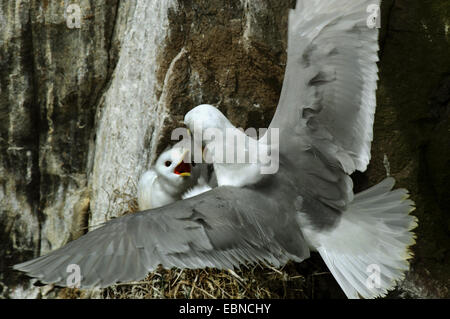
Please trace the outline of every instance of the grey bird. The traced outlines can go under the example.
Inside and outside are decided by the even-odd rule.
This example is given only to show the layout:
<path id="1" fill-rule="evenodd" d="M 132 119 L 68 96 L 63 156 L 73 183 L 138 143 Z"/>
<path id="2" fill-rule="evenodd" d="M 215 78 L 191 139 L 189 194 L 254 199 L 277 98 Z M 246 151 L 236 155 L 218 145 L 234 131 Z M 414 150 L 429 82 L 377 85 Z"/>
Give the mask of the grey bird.
<path id="1" fill-rule="evenodd" d="M 361 193 L 354 195 L 350 174 L 356 170 L 364 171 L 369 163 L 376 99 L 378 30 L 370 24 L 369 6 L 380 3 L 376 0 L 298 0 L 289 17 L 288 59 L 280 101 L 269 128 L 279 128 L 280 140 L 279 145 L 268 145 L 279 150 L 279 169 L 277 173 L 258 176 L 238 186 L 220 182 L 218 187 L 199 195 L 159 208 L 117 218 L 59 249 L 39 258 L 13 266 L 44 282 L 67 286 L 67 265 L 77 264 L 81 271 L 81 287 L 108 286 L 115 283 L 141 279 L 157 267 L 201 268 L 208 267 L 228 269 L 247 263 L 269 264 L 278 267 L 290 260 L 300 262 L 309 257 L 311 249 L 318 251 L 348 298 L 371 298 L 384 295 L 402 278 L 409 267 L 409 246 L 414 243 L 414 235 L 411 231 L 416 225 L 416 218 L 410 215 L 414 203 L 407 199 L 407 191 L 402 189 L 393 190 L 394 180 L 389 178 Z M 204 120 L 203 107 L 192 112 L 186 120 L 188 126 Z M 227 181 L 235 166 L 221 166 L 222 173 L 216 171 L 218 181 Z M 217 120 L 208 124 L 217 126 Z"/>

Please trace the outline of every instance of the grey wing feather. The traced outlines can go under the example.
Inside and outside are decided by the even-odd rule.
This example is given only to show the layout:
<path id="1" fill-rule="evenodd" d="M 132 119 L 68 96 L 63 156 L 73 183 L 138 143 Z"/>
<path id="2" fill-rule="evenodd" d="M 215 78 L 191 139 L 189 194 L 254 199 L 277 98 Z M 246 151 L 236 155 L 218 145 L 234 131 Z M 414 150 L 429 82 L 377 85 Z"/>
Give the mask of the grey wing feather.
<path id="1" fill-rule="evenodd" d="M 348 175 L 357 170 L 364 171 L 369 163 L 376 98 L 378 49 L 378 29 L 369 27 L 368 20 L 372 13 L 367 11 L 370 5 L 378 5 L 380 0 L 297 0 L 296 9 L 290 11 L 289 22 L 288 57 L 284 81 L 279 103 L 269 128 L 280 128 L 280 152 L 293 167 L 289 169 L 295 175 L 303 195 L 320 202 L 326 206 L 342 212 L 353 199 L 353 183 Z M 314 225 L 322 222 L 314 210 L 309 211 L 304 207 L 302 211 L 308 214 Z"/>
<path id="2" fill-rule="evenodd" d="M 220 187 L 194 198 L 177 202 L 167 206 L 152 210 L 136 213 L 112 220 L 61 248 L 44 256 L 14 266 L 14 269 L 21 270 L 45 283 L 54 283 L 61 286 L 67 286 L 67 266 L 71 264 L 79 265 L 81 272 L 81 287 L 86 288 L 96 286 L 105 287 L 115 283 L 141 279 L 160 265 L 166 268 L 178 267 L 183 268 L 202 268 L 207 267 L 232 268 L 247 262 L 258 263 L 268 263 L 278 266 L 291 259 L 301 261 L 309 256 L 309 251 L 297 224 L 293 213 L 279 211 L 278 204 L 252 190 L 227 187 Z"/>
<path id="3" fill-rule="evenodd" d="M 281 128 L 281 140 L 285 141 L 282 146 L 286 149 L 294 148 L 298 151 L 313 148 L 322 153 L 330 163 L 335 164 L 349 174 L 356 170 L 365 171 L 370 159 L 370 148 L 373 135 L 372 131 L 376 101 L 378 47 L 378 29 L 370 27 L 368 21 L 373 13 L 368 9 L 379 4 L 380 0 L 298 0 L 295 10 L 291 11 L 289 18 L 288 61 L 280 101 L 271 126 Z"/>

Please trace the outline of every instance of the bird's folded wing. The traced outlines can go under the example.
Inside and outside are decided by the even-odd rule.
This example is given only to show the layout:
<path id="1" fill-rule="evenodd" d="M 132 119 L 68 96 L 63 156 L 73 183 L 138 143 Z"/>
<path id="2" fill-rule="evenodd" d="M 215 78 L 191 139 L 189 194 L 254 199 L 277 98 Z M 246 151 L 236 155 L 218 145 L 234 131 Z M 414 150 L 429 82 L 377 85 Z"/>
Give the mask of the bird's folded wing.
<path id="1" fill-rule="evenodd" d="M 312 149 L 321 153 L 327 161 L 336 165 L 349 174 L 356 170 L 365 171 L 370 159 L 370 151 L 376 99 L 378 48 L 378 31 L 373 21 L 378 13 L 380 0 L 298 0 L 295 10 L 290 11 L 289 22 L 288 59 L 280 101 L 271 126 L 281 130 L 282 149 Z"/>
<path id="2" fill-rule="evenodd" d="M 21 264 L 15 265 L 15 269 L 23 271 L 45 283 L 53 283 L 63 286 L 71 285 L 67 281 L 69 273 L 68 266 L 74 264 L 79 267 L 81 276 L 81 287 L 108 286 L 115 283 L 141 279 L 160 264 L 164 267 L 197 268 L 211 267 L 222 268 L 232 268 L 246 262 L 269 263 L 277 266 L 291 259 L 301 261 L 309 256 L 309 251 L 294 219 L 294 215 L 277 210 L 277 204 L 252 190 L 227 187 L 220 187 L 191 199 L 176 202 L 167 206 L 152 210 L 136 213 L 112 220 L 61 248 L 46 255 Z"/>

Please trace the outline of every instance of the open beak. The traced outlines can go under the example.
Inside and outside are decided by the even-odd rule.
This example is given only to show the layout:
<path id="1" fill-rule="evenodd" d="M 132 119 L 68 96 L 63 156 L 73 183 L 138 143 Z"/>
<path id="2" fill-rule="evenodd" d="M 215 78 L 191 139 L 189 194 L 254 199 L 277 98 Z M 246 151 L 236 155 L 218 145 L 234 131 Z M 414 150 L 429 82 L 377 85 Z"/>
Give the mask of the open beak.
<path id="1" fill-rule="evenodd" d="M 184 160 L 186 156 L 189 152 L 189 150 L 186 150 L 183 155 L 182 158 L 181 162 L 175 167 L 174 172 L 176 174 L 184 177 L 188 177 L 191 176 L 191 169 L 192 167 L 190 163 L 186 163 Z"/>

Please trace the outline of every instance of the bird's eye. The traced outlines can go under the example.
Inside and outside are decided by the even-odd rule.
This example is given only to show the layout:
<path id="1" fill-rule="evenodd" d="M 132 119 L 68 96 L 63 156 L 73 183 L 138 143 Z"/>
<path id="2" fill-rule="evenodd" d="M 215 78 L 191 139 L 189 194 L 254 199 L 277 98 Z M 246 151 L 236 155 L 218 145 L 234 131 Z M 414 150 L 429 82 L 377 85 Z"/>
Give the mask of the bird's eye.
<path id="1" fill-rule="evenodd" d="M 172 163 L 171 161 L 166 161 L 165 164 L 166 167 L 170 167 Z"/>

